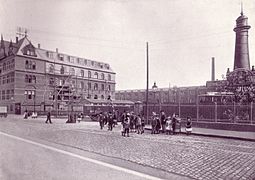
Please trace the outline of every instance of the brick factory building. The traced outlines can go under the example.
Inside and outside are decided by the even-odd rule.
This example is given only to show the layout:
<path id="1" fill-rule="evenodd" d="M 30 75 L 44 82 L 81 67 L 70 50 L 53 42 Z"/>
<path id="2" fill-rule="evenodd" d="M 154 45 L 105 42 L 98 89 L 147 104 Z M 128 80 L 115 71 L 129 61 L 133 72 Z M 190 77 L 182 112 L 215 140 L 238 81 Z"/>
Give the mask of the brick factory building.
<path id="1" fill-rule="evenodd" d="M 65 54 L 58 51 L 58 48 L 54 51 L 42 49 L 39 43 L 36 48 L 26 36 L 21 39 L 16 38 L 15 42 L 3 40 L 3 36 L 1 36 L 0 49 L 0 104 L 8 107 L 8 113 L 22 114 L 26 110 L 35 112 L 45 111 L 49 108 L 59 111 L 63 111 L 67 110 L 68 103 L 72 100 L 78 102 L 87 99 L 97 99 L 106 100 L 115 98 L 115 74 L 109 64 L 87 59 Z"/>

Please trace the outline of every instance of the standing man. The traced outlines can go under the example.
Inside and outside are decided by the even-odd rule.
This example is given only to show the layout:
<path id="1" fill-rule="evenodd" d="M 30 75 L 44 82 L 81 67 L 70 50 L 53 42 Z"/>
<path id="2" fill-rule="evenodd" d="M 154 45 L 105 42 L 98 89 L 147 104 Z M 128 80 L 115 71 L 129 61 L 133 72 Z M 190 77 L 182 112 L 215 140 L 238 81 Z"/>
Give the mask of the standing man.
<path id="1" fill-rule="evenodd" d="M 113 127 L 113 116 L 111 112 L 109 112 L 108 117 L 108 130 L 112 131 Z"/>
<path id="2" fill-rule="evenodd" d="M 99 124 L 100 126 L 101 131 L 102 130 L 104 125 L 104 117 L 102 112 L 101 111 L 98 117 Z"/>
<path id="3" fill-rule="evenodd" d="M 47 118 L 45 122 L 46 123 L 48 123 L 48 120 L 51 125 L 52 123 L 51 118 L 51 114 L 50 109 L 47 114 Z"/>
<path id="4" fill-rule="evenodd" d="M 166 116 L 164 111 L 162 109 L 161 111 L 161 118 L 160 116 L 161 124 L 162 132 L 165 133 L 166 127 Z"/>

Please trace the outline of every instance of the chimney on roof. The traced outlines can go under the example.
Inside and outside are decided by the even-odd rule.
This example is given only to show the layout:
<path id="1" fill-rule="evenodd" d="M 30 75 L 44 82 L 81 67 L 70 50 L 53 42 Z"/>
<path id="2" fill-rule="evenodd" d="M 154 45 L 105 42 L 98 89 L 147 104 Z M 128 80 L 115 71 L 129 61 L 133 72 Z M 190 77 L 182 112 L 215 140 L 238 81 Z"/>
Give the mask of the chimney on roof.
<path id="1" fill-rule="evenodd" d="M 58 53 L 58 48 L 56 48 L 56 53 Z"/>
<path id="2" fill-rule="evenodd" d="M 17 44 L 19 40 L 17 36 L 16 38 L 16 42 Z"/>
<path id="3" fill-rule="evenodd" d="M 38 45 L 38 49 L 42 48 L 41 47 L 39 42 Z"/>
<path id="4" fill-rule="evenodd" d="M 211 73 L 211 81 L 215 81 L 215 59 L 216 58 L 212 57 L 212 64 L 211 69 L 212 67 L 211 71 L 212 75 Z"/>

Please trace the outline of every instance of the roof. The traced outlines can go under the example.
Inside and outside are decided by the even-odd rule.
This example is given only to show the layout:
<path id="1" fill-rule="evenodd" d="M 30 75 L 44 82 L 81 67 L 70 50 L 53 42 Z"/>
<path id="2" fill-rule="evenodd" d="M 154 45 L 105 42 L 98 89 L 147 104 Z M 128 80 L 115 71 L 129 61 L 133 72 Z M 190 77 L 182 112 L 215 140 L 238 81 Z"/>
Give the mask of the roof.
<path id="1" fill-rule="evenodd" d="M 27 37 L 25 37 L 21 39 L 16 43 L 17 42 L 12 42 L 13 46 L 13 51 L 14 55 L 25 56 L 23 57 L 28 57 L 28 56 L 23 54 L 22 49 L 27 46 L 30 45 L 32 45 L 35 50 L 36 55 L 37 56 L 32 58 L 45 60 L 49 62 L 56 63 L 58 62 L 65 65 L 70 66 L 82 66 L 85 68 L 89 68 L 104 71 L 114 73 L 112 69 L 108 63 L 101 62 L 94 60 L 89 60 L 91 59 L 76 57 L 78 56 L 69 55 L 62 53 L 54 51 L 42 49 L 40 48 L 36 48 L 32 43 Z M 8 41 L 3 40 L 5 49 L 5 52 L 8 53 L 9 49 L 10 42 Z M 79 59 L 79 61 L 85 61 L 85 59 L 88 63 L 87 64 L 83 63 L 77 63 L 77 59 Z M 73 60 L 73 62 L 69 62 L 65 59 L 68 59 L 70 56 Z M 62 62 L 59 58 L 59 56 L 63 56 L 64 58 L 64 60 Z M 47 54 L 50 53 L 51 53 L 52 56 L 51 57 Z M 5 56 L 0 54 L 0 58 Z M 94 64 L 92 67 L 92 63 L 90 62 L 94 62 Z"/>

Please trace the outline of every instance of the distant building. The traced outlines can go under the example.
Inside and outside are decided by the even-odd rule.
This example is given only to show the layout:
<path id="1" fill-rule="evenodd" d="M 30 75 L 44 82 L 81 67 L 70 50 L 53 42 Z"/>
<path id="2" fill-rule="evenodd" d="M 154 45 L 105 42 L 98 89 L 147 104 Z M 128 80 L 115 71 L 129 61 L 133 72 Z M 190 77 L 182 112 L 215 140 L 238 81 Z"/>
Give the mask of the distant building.
<path id="1" fill-rule="evenodd" d="M 16 37 L 16 42 L 8 41 L 4 41 L 1 35 L 0 50 L 0 104 L 8 107 L 8 112 L 18 114 L 22 113 L 26 110 L 31 111 L 44 111 L 48 108 L 51 107 L 56 110 L 66 110 L 68 103 L 72 100 L 81 101 L 84 99 L 115 99 L 115 74 L 109 64 L 65 54 L 58 51 L 58 48 L 54 51 L 42 49 L 39 44 L 36 48 L 26 36 L 20 40 Z"/>
<path id="2" fill-rule="evenodd" d="M 148 100 L 149 103 L 152 104 L 156 103 L 157 104 L 161 103 L 162 104 L 175 104 L 179 103 L 186 104 L 196 104 L 197 102 L 197 96 L 201 94 L 204 94 L 210 90 L 205 86 L 192 86 L 190 87 L 178 87 L 166 88 L 162 88 L 152 89 L 154 88 L 149 89 Z M 118 100 L 123 100 L 140 101 L 144 103 L 146 102 L 146 89 L 139 89 L 135 90 L 119 90 L 115 92 L 115 98 Z"/>

